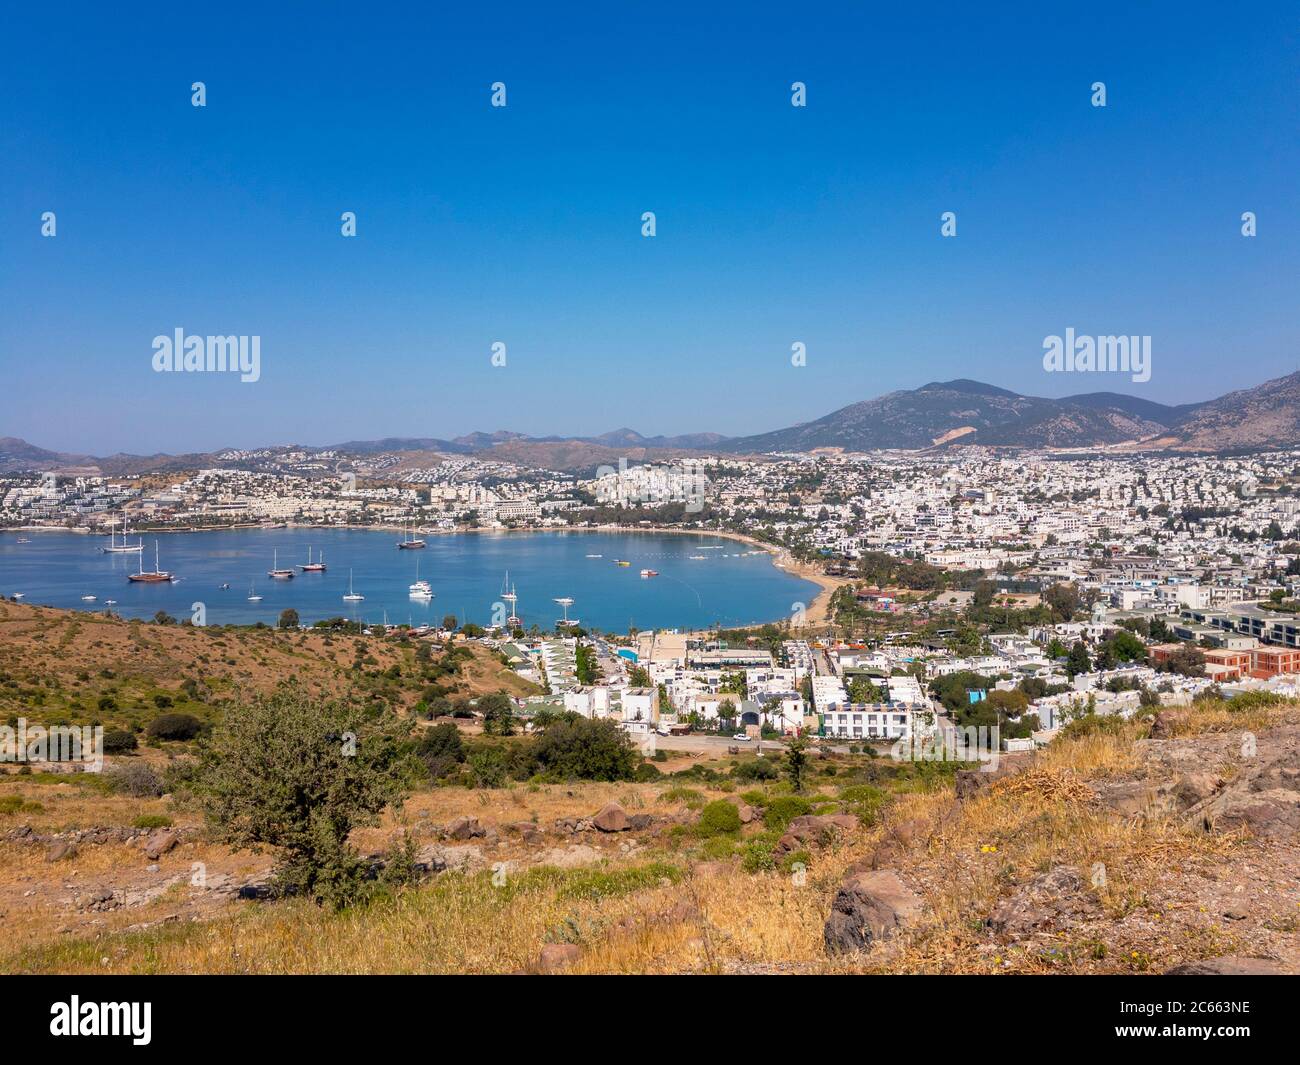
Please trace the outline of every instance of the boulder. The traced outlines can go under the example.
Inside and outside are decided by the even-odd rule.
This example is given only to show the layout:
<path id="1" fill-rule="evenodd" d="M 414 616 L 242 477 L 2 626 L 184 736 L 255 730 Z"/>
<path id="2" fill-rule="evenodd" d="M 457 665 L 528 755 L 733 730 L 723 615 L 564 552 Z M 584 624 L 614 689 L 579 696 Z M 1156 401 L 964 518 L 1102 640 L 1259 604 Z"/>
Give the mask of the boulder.
<path id="1" fill-rule="evenodd" d="M 724 800 L 736 806 L 739 816 L 742 825 L 751 823 L 758 818 L 759 814 L 753 807 L 746 803 L 738 796 L 732 795 L 726 797 Z"/>
<path id="2" fill-rule="evenodd" d="M 61 860 L 74 858 L 78 852 L 75 844 L 67 840 L 56 840 L 48 847 L 45 858 L 46 862 L 53 862 Z"/>
<path id="3" fill-rule="evenodd" d="M 891 937 L 900 929 L 912 923 L 922 910 L 923 903 L 919 896 L 904 884 L 895 871 L 884 869 L 875 871 L 855 873 L 842 883 L 832 903 L 832 909 L 824 927 L 824 940 L 826 951 L 831 954 L 844 954 L 870 949 L 876 942 Z"/>
<path id="4" fill-rule="evenodd" d="M 462 841 L 485 836 L 487 832 L 476 818 L 464 816 L 455 819 L 446 826 L 445 835 L 452 840 Z"/>
<path id="5" fill-rule="evenodd" d="M 542 829 L 532 821 L 519 821 L 508 824 L 506 829 L 520 836 L 523 842 L 528 843 L 540 842 L 543 837 Z"/>
<path id="6" fill-rule="evenodd" d="M 1068 925 L 1073 921 L 1096 912 L 1097 904 L 1086 891 L 1083 879 L 1077 869 L 1065 865 L 1055 867 L 1019 888 L 1011 895 L 996 904 L 987 922 L 995 932 L 1012 937 L 1026 936 L 1041 929 Z"/>
<path id="7" fill-rule="evenodd" d="M 1149 734 L 1151 739 L 1167 739 L 1172 737 L 1180 724 L 1187 719 L 1187 711 L 1165 709 L 1157 712 Z"/>
<path id="8" fill-rule="evenodd" d="M 628 830 L 631 826 L 628 815 L 621 805 L 614 803 L 608 803 L 596 814 L 591 819 L 591 823 L 599 830 L 603 832 L 620 832 Z"/>
<path id="9" fill-rule="evenodd" d="M 778 857 L 796 850 L 827 845 L 839 834 L 850 832 L 859 825 L 855 816 L 844 814 L 831 815 L 802 815 L 791 820 L 785 833 L 777 843 L 775 852 Z"/>
<path id="10" fill-rule="evenodd" d="M 145 854 L 151 861 L 155 861 L 175 847 L 179 841 L 179 833 L 173 830 L 161 830 L 151 835 L 145 845 Z"/>

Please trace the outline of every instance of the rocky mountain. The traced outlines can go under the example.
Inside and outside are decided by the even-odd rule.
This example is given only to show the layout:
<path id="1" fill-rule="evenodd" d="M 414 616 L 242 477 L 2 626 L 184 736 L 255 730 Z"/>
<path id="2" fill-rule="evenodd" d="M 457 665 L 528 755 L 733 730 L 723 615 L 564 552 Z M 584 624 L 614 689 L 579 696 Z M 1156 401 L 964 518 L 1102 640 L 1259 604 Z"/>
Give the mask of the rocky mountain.
<path id="1" fill-rule="evenodd" d="M 1224 451 L 1296 446 L 1300 441 L 1300 371 L 1248 389 L 1236 391 L 1197 406 L 1169 432 L 1150 442 L 1152 446 L 1182 451 Z"/>
<path id="2" fill-rule="evenodd" d="M 932 382 L 914 390 L 901 390 L 844 407 L 812 422 L 764 434 L 727 440 L 718 449 L 731 452 L 804 451 L 820 448 L 839 448 L 853 451 L 892 448 L 912 449 L 969 444 L 1010 447 L 1095 447 L 1140 441 L 1172 430 L 1204 405 L 1194 404 L 1176 407 L 1115 393 L 1090 393 L 1055 399 L 1028 396 L 968 379 Z"/>

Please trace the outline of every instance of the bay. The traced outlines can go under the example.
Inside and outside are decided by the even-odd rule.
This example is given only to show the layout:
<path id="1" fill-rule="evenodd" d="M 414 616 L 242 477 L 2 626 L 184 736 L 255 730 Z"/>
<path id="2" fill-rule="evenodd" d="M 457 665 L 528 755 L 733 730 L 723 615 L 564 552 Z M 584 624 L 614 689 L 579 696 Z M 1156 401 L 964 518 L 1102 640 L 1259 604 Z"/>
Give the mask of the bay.
<path id="1" fill-rule="evenodd" d="M 141 569 L 141 555 L 101 553 L 108 538 L 55 531 L 0 534 L 0 595 L 23 593 L 27 603 L 96 611 L 110 608 L 124 617 L 151 619 L 161 610 L 180 620 L 191 617 L 202 603 L 208 625 L 276 623 L 283 609 L 296 609 L 303 624 L 340 616 L 368 623 L 438 624 L 447 613 L 484 626 L 500 616 L 506 572 L 519 597 L 514 607 L 525 628 L 553 629 L 563 610 L 553 599 L 573 597 L 569 617 L 608 632 L 655 628 L 704 628 L 716 623 L 725 627 L 788 618 L 799 604 L 811 604 L 818 586 L 775 567 L 770 555 L 734 538 L 643 532 L 484 532 L 429 536 L 424 550 L 398 550 L 399 533 L 372 529 L 287 528 L 144 534 L 143 569 L 153 569 L 156 540 L 162 568 L 180 579 L 168 584 L 129 583 L 126 575 Z M 281 569 L 307 562 L 309 547 L 314 560 L 323 550 L 326 573 L 299 573 L 291 580 L 273 580 L 266 575 L 276 557 Z M 418 573 L 429 582 L 436 597 L 427 602 L 410 599 L 408 590 Z M 350 570 L 361 603 L 345 603 Z M 641 578 L 642 568 L 657 570 L 658 577 Z M 264 598 L 249 603 L 250 589 Z"/>

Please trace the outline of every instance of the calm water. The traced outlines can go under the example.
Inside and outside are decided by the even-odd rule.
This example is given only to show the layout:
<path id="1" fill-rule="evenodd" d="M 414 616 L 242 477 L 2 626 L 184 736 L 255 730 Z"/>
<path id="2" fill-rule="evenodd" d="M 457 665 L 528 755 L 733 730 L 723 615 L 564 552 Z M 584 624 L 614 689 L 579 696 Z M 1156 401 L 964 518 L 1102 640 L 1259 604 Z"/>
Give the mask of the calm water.
<path id="1" fill-rule="evenodd" d="M 491 623 L 507 569 L 519 597 L 516 610 L 526 627 L 552 628 L 562 609 L 551 600 L 567 596 L 575 599 L 568 616 L 605 631 L 625 632 L 631 623 L 640 628 L 728 626 L 789 617 L 794 602 L 811 603 L 817 586 L 777 569 L 766 554 L 745 554 L 749 545 L 723 538 L 636 533 L 529 533 L 430 536 L 425 550 L 401 551 L 394 546 L 401 534 L 366 530 L 287 529 L 145 535 L 144 569 L 153 569 L 154 539 L 160 544 L 161 568 L 181 578 L 176 583 L 151 585 L 127 582 L 126 575 L 140 568 L 140 556 L 102 554 L 107 538 L 58 532 L 0 533 L 0 594 L 24 593 L 27 603 L 100 611 L 113 599 L 112 609 L 123 616 L 149 618 L 162 609 L 180 620 L 191 616 L 193 602 L 205 603 L 208 624 L 276 622 L 282 609 L 295 607 L 303 623 L 339 616 L 377 622 L 436 624 L 448 613 L 479 624 Z M 281 569 L 305 563 L 309 545 L 314 556 L 323 551 L 329 571 L 276 582 L 267 577 L 276 550 Z M 418 561 L 420 578 L 429 580 L 436 597 L 427 603 L 409 599 L 408 586 L 415 580 Z M 345 603 L 350 569 L 362 603 Z M 657 569 L 659 577 L 641 579 L 641 568 Z M 264 599 L 249 603 L 250 584 Z M 614 559 L 630 560 L 630 567 L 615 566 Z M 32 541 L 18 545 L 18 534 Z"/>

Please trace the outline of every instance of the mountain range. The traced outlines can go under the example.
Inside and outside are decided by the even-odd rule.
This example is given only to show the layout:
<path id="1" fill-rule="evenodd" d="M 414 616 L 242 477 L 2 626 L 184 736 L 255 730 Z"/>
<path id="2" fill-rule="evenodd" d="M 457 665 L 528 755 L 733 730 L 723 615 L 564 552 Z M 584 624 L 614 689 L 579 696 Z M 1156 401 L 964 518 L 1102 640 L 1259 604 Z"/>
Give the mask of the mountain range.
<path id="1" fill-rule="evenodd" d="M 971 446 L 1072 450 L 1104 448 L 1114 452 L 1166 451 L 1212 453 L 1300 447 L 1300 376 L 1298 372 L 1204 402 L 1174 406 L 1112 392 L 1085 393 L 1056 399 L 1029 396 L 967 378 L 933 383 L 850 404 L 813 421 L 750 436 L 728 438 L 716 433 L 645 436 L 627 427 L 593 437 L 533 436 L 510 431 L 478 432 L 454 438 L 398 437 L 340 443 L 326 447 L 292 446 L 309 454 L 329 451 L 362 458 L 383 455 L 477 455 L 534 467 L 562 470 L 588 470 L 603 465 L 664 459 L 702 452 L 739 455 L 831 449 L 854 452 L 884 449 L 926 450 Z M 54 452 L 10 436 L 0 438 L 0 472 L 59 469 L 98 469 L 109 475 L 192 469 L 201 466 L 256 466 L 245 452 L 139 456 L 121 454 L 101 457 Z"/>

